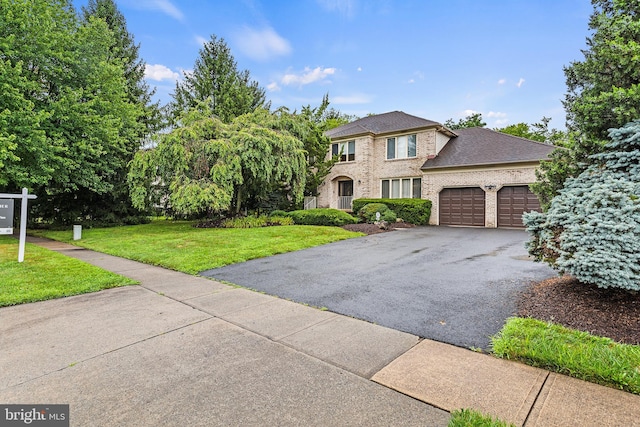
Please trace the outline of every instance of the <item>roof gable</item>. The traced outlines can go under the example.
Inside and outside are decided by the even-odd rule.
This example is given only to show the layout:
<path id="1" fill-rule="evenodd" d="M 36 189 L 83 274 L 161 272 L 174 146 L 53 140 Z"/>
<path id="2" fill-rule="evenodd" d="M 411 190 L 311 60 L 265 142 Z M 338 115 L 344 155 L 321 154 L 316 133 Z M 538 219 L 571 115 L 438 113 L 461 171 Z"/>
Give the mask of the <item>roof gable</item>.
<path id="1" fill-rule="evenodd" d="M 407 131 L 420 128 L 424 128 L 442 125 L 440 123 L 407 114 L 400 111 L 394 111 L 392 112 L 369 116 L 357 120 L 330 130 L 324 134 L 333 139 L 345 138 L 369 133 L 373 135 Z"/>
<path id="2" fill-rule="evenodd" d="M 423 170 L 469 166 L 492 165 L 508 163 L 534 162 L 548 159 L 549 154 L 557 147 L 484 128 L 477 127 L 475 128 L 459 129 L 455 131 L 458 136 L 451 139 L 435 158 L 427 160 L 422 167 Z"/>

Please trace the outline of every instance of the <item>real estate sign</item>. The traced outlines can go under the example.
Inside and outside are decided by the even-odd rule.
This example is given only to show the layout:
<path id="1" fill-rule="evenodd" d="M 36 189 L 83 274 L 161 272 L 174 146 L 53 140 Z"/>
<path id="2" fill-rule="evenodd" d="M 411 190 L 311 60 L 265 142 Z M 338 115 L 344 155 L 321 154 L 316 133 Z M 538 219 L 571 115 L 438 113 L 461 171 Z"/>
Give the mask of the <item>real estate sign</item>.
<path id="1" fill-rule="evenodd" d="M 7 234 L 13 234 L 14 205 L 14 199 L 0 199 L 0 235 Z"/>

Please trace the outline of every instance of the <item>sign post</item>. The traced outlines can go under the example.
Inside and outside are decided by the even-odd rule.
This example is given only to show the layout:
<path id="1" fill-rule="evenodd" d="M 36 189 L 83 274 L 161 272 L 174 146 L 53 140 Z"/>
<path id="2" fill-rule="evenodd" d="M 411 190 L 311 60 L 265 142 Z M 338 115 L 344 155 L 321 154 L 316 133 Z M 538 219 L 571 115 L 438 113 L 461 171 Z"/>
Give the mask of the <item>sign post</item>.
<path id="1" fill-rule="evenodd" d="M 14 199 L 22 199 L 21 206 L 21 214 L 19 238 L 19 245 L 18 262 L 23 262 L 26 242 L 27 204 L 28 206 L 28 200 L 37 198 L 37 196 L 28 194 L 28 190 L 24 187 L 21 194 L 0 194 L 0 234 L 13 234 L 13 216 L 14 212 L 13 207 L 14 203 Z M 3 214 L 5 211 L 7 215 Z"/>

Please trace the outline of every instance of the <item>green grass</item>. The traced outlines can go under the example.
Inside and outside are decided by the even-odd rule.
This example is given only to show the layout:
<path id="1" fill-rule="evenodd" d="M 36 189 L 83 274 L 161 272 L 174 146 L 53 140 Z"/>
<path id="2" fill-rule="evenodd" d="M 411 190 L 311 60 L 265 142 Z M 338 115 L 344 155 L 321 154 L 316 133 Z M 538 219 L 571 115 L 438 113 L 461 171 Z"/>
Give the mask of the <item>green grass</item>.
<path id="1" fill-rule="evenodd" d="M 81 241 L 72 241 L 72 231 L 50 231 L 40 230 L 31 232 L 36 235 L 74 244 L 90 249 L 109 254 L 192 274 L 209 269 L 249 260 L 302 249 L 362 235 L 336 227 L 310 226 L 280 226 L 257 228 L 223 229 L 215 228 L 193 228 L 191 222 L 156 220 L 149 224 L 109 228 L 83 229 Z"/>
<path id="2" fill-rule="evenodd" d="M 636 394 L 640 394 L 640 346 L 621 344 L 610 339 L 591 335 L 585 332 L 568 329 L 562 326 L 529 318 L 509 318 L 501 331 L 492 338 L 493 354 L 502 358 L 520 361 L 529 365 L 542 368 L 588 381 L 612 387 Z"/>
<path id="3" fill-rule="evenodd" d="M 0 307 L 45 300 L 97 291 L 104 289 L 135 284 L 133 280 L 106 271 L 86 263 L 31 244 L 26 244 L 24 262 L 18 263 L 18 240 L 8 236 L 0 236 L 0 303 Z"/>
<path id="4" fill-rule="evenodd" d="M 468 409 L 462 409 L 451 412 L 451 417 L 447 427 L 516 427 L 512 424 L 497 420 L 490 416 L 484 415 L 476 411 Z"/>

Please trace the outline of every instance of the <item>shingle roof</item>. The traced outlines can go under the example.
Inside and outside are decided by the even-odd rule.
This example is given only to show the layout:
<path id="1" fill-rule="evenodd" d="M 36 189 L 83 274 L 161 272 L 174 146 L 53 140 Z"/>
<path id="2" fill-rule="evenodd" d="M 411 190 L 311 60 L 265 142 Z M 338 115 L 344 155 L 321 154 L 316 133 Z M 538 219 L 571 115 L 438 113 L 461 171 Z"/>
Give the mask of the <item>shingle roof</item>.
<path id="1" fill-rule="evenodd" d="M 544 160 L 557 147 L 483 128 L 475 128 L 459 129 L 455 131 L 458 136 L 451 139 L 435 158 L 427 160 L 422 167 L 423 170 L 468 166 L 491 165 L 507 163 L 518 163 Z"/>
<path id="2" fill-rule="evenodd" d="M 368 133 L 377 134 L 382 134 L 435 126 L 439 126 L 440 123 L 407 114 L 400 111 L 395 111 L 387 113 L 365 117 L 330 130 L 324 134 L 333 139 L 344 138 Z"/>

